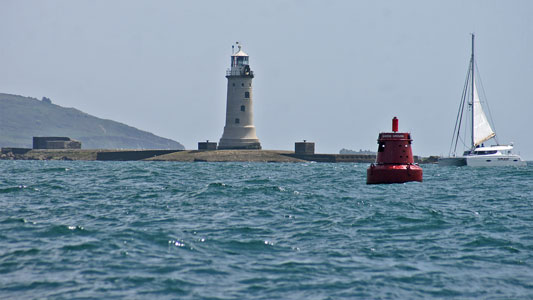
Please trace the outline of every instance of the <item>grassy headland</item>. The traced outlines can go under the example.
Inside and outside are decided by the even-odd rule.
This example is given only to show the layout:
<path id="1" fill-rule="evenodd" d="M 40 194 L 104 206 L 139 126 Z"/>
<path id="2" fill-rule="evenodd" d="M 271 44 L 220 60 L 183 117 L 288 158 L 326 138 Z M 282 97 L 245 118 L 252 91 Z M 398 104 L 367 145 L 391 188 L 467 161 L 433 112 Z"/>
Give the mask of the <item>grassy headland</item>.
<path id="1" fill-rule="evenodd" d="M 33 98 L 0 93 L 0 147 L 32 147 L 32 136 L 66 136 L 81 141 L 83 149 L 184 149 L 183 145 L 175 141 L 157 136 L 153 134 L 115 121 L 97 118 L 73 108 L 66 108 L 54 104 L 47 98 L 40 100 Z"/>

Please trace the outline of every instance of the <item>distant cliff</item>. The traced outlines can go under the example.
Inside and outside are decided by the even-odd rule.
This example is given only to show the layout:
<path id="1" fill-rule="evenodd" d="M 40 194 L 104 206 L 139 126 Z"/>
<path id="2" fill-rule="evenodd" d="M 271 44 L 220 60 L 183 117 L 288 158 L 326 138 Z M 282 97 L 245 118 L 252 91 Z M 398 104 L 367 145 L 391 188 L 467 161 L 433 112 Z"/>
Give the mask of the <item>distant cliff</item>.
<path id="1" fill-rule="evenodd" d="M 45 97 L 41 100 L 20 96 L 0 93 L 0 147 L 32 147 L 32 136 L 67 136 L 82 142 L 82 148 L 87 149 L 184 149 L 183 145 L 178 142 L 155 135 L 115 121 L 97 118 L 73 108 L 66 108 L 53 104 L 50 99 Z"/>

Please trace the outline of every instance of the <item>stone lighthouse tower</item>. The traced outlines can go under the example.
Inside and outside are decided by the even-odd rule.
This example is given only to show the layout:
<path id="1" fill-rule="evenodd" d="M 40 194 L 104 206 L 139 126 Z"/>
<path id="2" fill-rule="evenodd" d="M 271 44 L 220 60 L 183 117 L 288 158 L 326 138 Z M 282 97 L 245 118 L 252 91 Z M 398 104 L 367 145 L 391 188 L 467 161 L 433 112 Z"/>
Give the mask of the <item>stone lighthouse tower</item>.
<path id="1" fill-rule="evenodd" d="M 253 121 L 253 105 L 252 82 L 254 75 L 249 65 L 249 56 L 241 49 L 241 45 L 237 43 L 238 51 L 231 56 L 231 66 L 226 73 L 226 78 L 228 79 L 227 94 L 226 117 L 224 131 L 219 143 L 218 149 L 261 149 L 261 145 L 259 140 L 256 135 L 256 130 Z"/>

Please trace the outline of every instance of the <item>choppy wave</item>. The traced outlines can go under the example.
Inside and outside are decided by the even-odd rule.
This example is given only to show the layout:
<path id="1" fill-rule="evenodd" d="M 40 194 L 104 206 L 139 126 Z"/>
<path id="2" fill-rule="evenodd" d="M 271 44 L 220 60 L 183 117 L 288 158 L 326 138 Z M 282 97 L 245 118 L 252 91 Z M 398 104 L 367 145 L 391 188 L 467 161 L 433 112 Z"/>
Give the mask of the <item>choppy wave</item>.
<path id="1" fill-rule="evenodd" d="M 434 298 L 479 299 L 531 299 L 533 286 L 533 167 L 501 169 L 442 168 L 432 165 L 424 166 L 424 182 L 392 185 L 365 185 L 366 164 L 171 163 L 163 162 L 0 161 L 0 298 L 13 299 L 125 298 L 192 299 L 430 299 Z"/>

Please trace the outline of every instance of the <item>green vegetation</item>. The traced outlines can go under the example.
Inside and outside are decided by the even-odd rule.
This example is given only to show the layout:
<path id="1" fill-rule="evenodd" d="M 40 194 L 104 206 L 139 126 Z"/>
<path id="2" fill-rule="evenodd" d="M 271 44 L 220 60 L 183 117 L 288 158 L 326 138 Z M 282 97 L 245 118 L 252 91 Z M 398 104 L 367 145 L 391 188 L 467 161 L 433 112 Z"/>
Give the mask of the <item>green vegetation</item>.
<path id="1" fill-rule="evenodd" d="M 32 136 L 66 136 L 81 141 L 83 149 L 184 149 L 183 145 L 175 141 L 157 136 L 151 133 L 120 123 L 110 120 L 101 119 L 90 115 L 73 108 L 66 108 L 53 104 L 49 98 L 44 97 L 42 101 L 34 98 L 0 93 L 0 147 L 32 147 Z"/>

